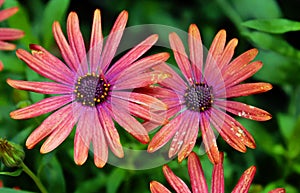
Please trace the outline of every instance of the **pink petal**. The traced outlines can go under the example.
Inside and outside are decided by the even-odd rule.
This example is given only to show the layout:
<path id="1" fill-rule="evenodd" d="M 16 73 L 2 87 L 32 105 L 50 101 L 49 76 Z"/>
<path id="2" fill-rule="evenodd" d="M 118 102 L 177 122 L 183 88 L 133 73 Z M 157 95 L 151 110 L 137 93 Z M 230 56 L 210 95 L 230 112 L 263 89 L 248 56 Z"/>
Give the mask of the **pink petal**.
<path id="1" fill-rule="evenodd" d="M 59 48 L 61 52 L 63 58 L 65 62 L 66 62 L 73 72 L 78 72 L 78 68 L 80 64 L 78 62 L 76 59 L 75 55 L 67 41 L 63 33 L 60 25 L 58 22 L 54 22 L 52 28 L 54 37 Z M 79 74 L 82 75 L 84 74 Z M 80 73 L 82 73 L 81 71 Z"/>
<path id="2" fill-rule="evenodd" d="M 9 28 L 0 28 L 0 40 L 15 40 L 20 38 L 24 36 L 24 32 L 22 30 Z"/>
<path id="3" fill-rule="evenodd" d="M 120 158 L 124 157 L 124 154 L 123 149 L 121 144 L 119 135 L 117 130 L 112 119 L 109 115 L 102 107 L 98 108 L 99 118 L 101 124 L 104 131 L 105 137 L 106 135 L 106 140 L 111 150 L 116 156 Z"/>
<path id="4" fill-rule="evenodd" d="M 5 0 L 0 0 L 0 8 L 2 6 Z"/>
<path id="5" fill-rule="evenodd" d="M 189 46 L 190 56 L 192 71 L 194 74 L 194 78 L 196 82 L 200 83 L 201 81 L 202 76 L 203 60 L 203 53 L 202 42 L 199 30 L 195 24 L 191 24 L 189 28 L 188 44 Z"/>
<path id="6" fill-rule="evenodd" d="M 121 70 L 119 68 L 119 72 L 117 73 L 111 74 L 113 73 L 107 74 L 107 79 L 111 82 L 113 83 L 118 81 L 121 79 L 130 79 L 136 76 L 141 73 L 143 73 L 147 71 L 149 71 L 150 68 L 163 62 L 167 60 L 169 56 L 169 54 L 167 53 L 158 53 L 160 54 L 156 54 L 146 57 L 142 58 L 128 66 L 125 69 Z"/>
<path id="7" fill-rule="evenodd" d="M 115 55 L 116 52 L 124 31 L 128 18 L 128 12 L 126 11 L 122 11 L 119 15 L 115 22 L 113 27 L 106 41 L 105 46 L 101 55 L 100 64 L 101 65 L 100 68 L 104 74 L 106 72 L 108 67 L 112 60 Z"/>
<path id="8" fill-rule="evenodd" d="M 39 93 L 46 94 L 69 94 L 73 93 L 73 89 L 68 86 L 52 82 L 35 82 L 27 81 L 15 80 L 7 79 L 7 83 L 12 87 L 21 90 L 25 90 Z"/>
<path id="9" fill-rule="evenodd" d="M 187 54 L 186 54 L 184 46 L 181 40 L 178 35 L 174 32 L 169 35 L 169 37 L 170 45 L 173 51 L 175 59 L 179 67 L 187 81 L 193 84 L 194 80 L 192 73 L 191 65 L 188 58 Z"/>
<path id="10" fill-rule="evenodd" d="M 269 193 L 284 193 L 287 191 L 283 188 L 277 188 L 275 189 L 268 192 Z"/>
<path id="11" fill-rule="evenodd" d="M 149 109 L 160 110 L 166 110 L 167 108 L 166 104 L 156 98 L 145 94 L 133 92 L 119 91 L 113 91 L 111 94 L 111 96 L 121 99 L 125 101 L 129 101 L 149 108 Z M 126 106 L 122 107 L 124 108 L 125 107 L 126 109 Z M 129 104 L 128 102 L 127 105 Z"/>
<path id="12" fill-rule="evenodd" d="M 201 113 L 200 116 L 200 127 L 202 134 L 202 138 L 205 148 L 208 157 L 213 164 L 216 164 L 220 162 L 221 161 L 218 148 L 217 145 L 215 136 L 212 129 L 210 125 L 209 118 L 210 117 L 203 113 Z"/>
<path id="13" fill-rule="evenodd" d="M 33 56 L 26 51 L 21 49 L 18 49 L 16 52 L 17 56 L 22 60 L 27 63 L 28 66 L 36 72 L 45 77 L 55 81 L 67 84 L 71 84 L 72 81 L 67 77 L 66 76 L 61 69 L 59 69 L 47 60 L 41 60 L 36 57 L 36 54 L 42 54 L 44 53 L 40 52 L 33 51 Z"/>
<path id="14" fill-rule="evenodd" d="M 150 36 L 146 39 L 133 48 L 122 57 L 116 62 L 114 64 L 108 71 L 107 74 L 110 78 L 113 75 L 117 76 L 121 73 L 127 68 L 131 66 L 131 64 L 135 61 L 147 51 L 155 44 L 158 39 L 158 35 L 156 34 Z"/>
<path id="15" fill-rule="evenodd" d="M 69 95 L 63 95 L 61 96 L 56 96 L 44 99 L 34 104 L 21 109 L 16 110 L 11 112 L 10 114 L 11 118 L 16 119 L 26 119 L 39 116 L 55 110 L 68 103 L 72 101 L 72 97 Z"/>
<path id="16" fill-rule="evenodd" d="M 225 79 L 224 77 L 226 88 L 233 86 L 240 83 L 241 82 L 247 79 L 253 75 L 261 68 L 263 64 L 259 61 L 255 61 L 257 62 L 253 62 L 245 66 L 243 66 L 245 67 L 238 70 L 240 71 L 233 71 L 229 74 L 231 74 L 231 76 Z"/>
<path id="17" fill-rule="evenodd" d="M 12 8 L 8 8 L 0 11 L 0 21 L 2 21 L 10 17 L 15 14 L 18 10 L 18 7 L 10 7 Z M 1 7 L 1 3 L 0 5 Z"/>
<path id="18" fill-rule="evenodd" d="M 39 142 L 52 133 L 56 133 L 60 131 L 62 132 L 64 130 L 70 129 L 71 125 L 73 129 L 73 127 L 78 117 L 75 112 L 77 111 L 77 107 L 76 107 L 72 104 L 70 104 L 60 109 L 52 114 L 44 120 L 40 126 L 33 131 L 27 139 L 26 144 L 27 148 L 31 149 L 32 148 Z M 51 149 L 55 146 L 57 147 L 62 141 L 61 142 L 53 140 L 54 145 L 49 144 L 49 139 L 47 144 L 43 146 L 43 151 L 41 152 L 47 153 L 46 149 L 47 150 L 51 151 Z M 52 148 L 48 148 L 49 146 L 48 145 L 52 146 L 50 147 Z"/>
<path id="19" fill-rule="evenodd" d="M 147 151 L 151 153 L 154 152 L 159 149 L 169 141 L 175 134 L 180 128 L 180 126 L 183 121 L 183 113 L 181 113 L 167 124 L 160 129 L 154 136 L 150 142 L 148 146 L 148 147 Z"/>
<path id="20" fill-rule="evenodd" d="M 223 157 L 224 157 L 223 153 L 220 153 L 220 157 L 221 161 L 217 164 L 214 165 L 212 177 L 211 193 L 224 193 L 224 178 L 223 161 Z"/>
<path id="21" fill-rule="evenodd" d="M 114 99 L 112 106 L 112 107 L 108 105 L 104 107 L 108 107 L 106 109 L 116 122 L 121 126 L 129 133 L 140 142 L 145 144 L 149 142 L 149 137 L 147 132 L 140 122 L 139 122 L 129 114 L 131 113 L 127 111 L 124 107 L 120 105 L 119 99 Z"/>
<path id="22" fill-rule="evenodd" d="M 194 147 L 198 136 L 199 126 L 199 118 L 198 113 L 193 113 L 189 114 L 191 115 L 189 119 L 190 119 L 190 123 L 189 128 L 185 131 L 187 131 L 186 135 L 185 135 L 183 144 L 178 154 L 178 161 L 181 162 L 191 153 Z"/>
<path id="23" fill-rule="evenodd" d="M 108 159 L 108 146 L 106 141 L 105 134 L 99 120 L 98 120 L 94 122 L 94 127 L 91 134 L 92 134 L 93 151 L 94 155 L 94 162 L 97 167 L 102 168 L 106 163 Z M 96 115 L 95 114 L 95 118 L 99 119 L 100 118 Z"/>
<path id="24" fill-rule="evenodd" d="M 177 177 L 167 165 L 164 165 L 163 168 L 163 172 L 168 182 L 175 191 L 179 193 L 190 193 L 190 191 L 186 184 L 178 177 Z"/>
<path id="25" fill-rule="evenodd" d="M 59 59 L 50 53 L 45 49 L 41 46 L 33 44 L 29 44 L 31 45 L 29 46 L 32 51 L 32 55 L 44 63 L 47 67 L 48 68 L 52 70 L 57 74 L 58 74 L 61 79 L 63 79 L 63 82 L 68 84 L 73 85 L 75 74 L 75 73 L 70 70 L 66 65 L 65 63 L 64 63 Z"/>
<path id="26" fill-rule="evenodd" d="M 15 45 L 11 43 L 5 42 L 0 40 L 0 50 L 6 50 L 10 51 L 11 50 L 15 50 L 16 49 L 16 45 Z"/>
<path id="27" fill-rule="evenodd" d="M 272 89 L 272 85 L 268 83 L 260 82 L 256 83 L 250 83 L 240 84 L 230 87 L 226 89 L 226 92 L 216 93 L 215 96 L 217 98 L 230 98 L 235 97 L 246 96 L 254 94 L 256 94 L 268 91 Z"/>
<path id="28" fill-rule="evenodd" d="M 151 181 L 150 184 L 150 189 L 151 193 L 171 193 L 169 190 L 160 183 L 156 181 Z"/>
<path id="29" fill-rule="evenodd" d="M 113 87 L 114 90 L 118 90 L 131 89 L 145 87 L 150 85 L 159 83 L 165 80 L 166 79 L 171 77 L 171 75 L 162 71 L 152 71 L 150 72 L 137 74 L 135 77 L 129 78 L 126 77 L 118 79 L 114 84 Z"/>
<path id="30" fill-rule="evenodd" d="M 218 69 L 221 70 L 228 65 L 234 54 L 235 47 L 237 46 L 238 42 L 238 40 L 234 38 L 230 41 L 229 42 L 226 46 L 221 56 L 220 55 L 218 62 L 217 60 Z M 217 76 L 215 76 L 215 77 L 210 83 L 211 85 L 222 84 L 224 80 L 221 78 Z"/>
<path id="31" fill-rule="evenodd" d="M 71 12 L 68 17 L 67 22 L 67 28 L 68 38 L 70 45 L 71 48 L 74 54 L 77 63 L 79 62 L 80 71 L 82 71 L 82 74 L 86 74 L 88 71 L 88 67 L 87 60 L 86 51 L 83 38 L 80 29 L 79 24 L 79 20 L 77 15 L 75 12 Z"/>
<path id="32" fill-rule="evenodd" d="M 245 144 L 248 148 L 249 147 L 254 149 L 256 147 L 255 142 L 253 138 L 249 132 L 237 121 L 226 113 L 220 110 L 212 109 L 212 113 L 213 113 L 212 117 L 212 121 L 213 121 L 216 128 L 219 132 L 225 141 L 231 145 L 233 147 L 238 150 L 242 152 L 245 152 L 246 150 L 244 146 Z"/>
<path id="33" fill-rule="evenodd" d="M 235 101 L 218 101 L 216 104 L 225 110 L 229 112 L 239 116 L 245 118 L 258 121 L 266 121 L 271 119 L 272 117 L 272 115 L 266 111 L 263 110 L 256 107 L 239 102 Z"/>
<path id="34" fill-rule="evenodd" d="M 74 139 L 74 160 L 77 165 L 81 165 L 84 164 L 87 159 L 88 155 L 88 151 L 90 146 L 92 136 L 92 132 L 91 132 L 94 127 L 95 123 L 98 119 L 96 114 L 97 112 L 96 108 L 84 107 L 82 107 L 82 111 L 79 119 L 78 122 Z"/>
<path id="35" fill-rule="evenodd" d="M 248 191 L 250 187 L 252 181 L 256 172 L 256 167 L 254 166 L 252 166 L 246 170 L 243 174 L 239 180 L 237 184 L 233 190 L 232 193 L 248 193 Z"/>
<path id="36" fill-rule="evenodd" d="M 199 159 L 196 153 L 193 152 L 189 155 L 188 160 L 188 173 L 189 173 L 192 190 L 193 193 L 207 193 L 209 192 L 208 189 L 206 182 L 205 176 Z M 219 193 L 221 193 L 220 191 Z"/>
<path id="37" fill-rule="evenodd" d="M 98 9 L 96 9 L 94 13 L 93 23 L 91 35 L 90 44 L 89 55 L 90 71 L 93 72 L 97 72 L 97 70 L 100 60 L 103 44 L 103 37 L 102 32 L 101 17 L 100 10 Z"/>
<path id="38" fill-rule="evenodd" d="M 217 72 L 221 70 L 218 63 L 217 63 L 222 54 L 223 53 L 226 41 L 226 31 L 224 30 L 220 30 L 215 37 L 211 45 L 207 54 L 206 62 L 204 68 L 204 75 L 207 80 L 207 82 L 212 82 L 212 80 L 214 80 L 215 75 L 216 70 Z"/>
<path id="39" fill-rule="evenodd" d="M 2 61 L 0 61 L 0 73 L 2 71 L 4 67 Z"/>

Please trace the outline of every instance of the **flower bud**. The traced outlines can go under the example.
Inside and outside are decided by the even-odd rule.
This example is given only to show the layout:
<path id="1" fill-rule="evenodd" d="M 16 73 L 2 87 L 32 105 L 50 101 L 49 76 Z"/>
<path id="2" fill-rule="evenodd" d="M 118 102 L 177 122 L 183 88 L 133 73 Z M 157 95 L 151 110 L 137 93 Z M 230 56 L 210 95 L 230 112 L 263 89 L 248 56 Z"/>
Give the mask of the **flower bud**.
<path id="1" fill-rule="evenodd" d="M 5 166 L 10 167 L 18 167 L 22 163 L 25 156 L 25 154 L 22 147 L 19 145 L 8 141 L 4 139 L 0 138 L 0 159 Z"/>

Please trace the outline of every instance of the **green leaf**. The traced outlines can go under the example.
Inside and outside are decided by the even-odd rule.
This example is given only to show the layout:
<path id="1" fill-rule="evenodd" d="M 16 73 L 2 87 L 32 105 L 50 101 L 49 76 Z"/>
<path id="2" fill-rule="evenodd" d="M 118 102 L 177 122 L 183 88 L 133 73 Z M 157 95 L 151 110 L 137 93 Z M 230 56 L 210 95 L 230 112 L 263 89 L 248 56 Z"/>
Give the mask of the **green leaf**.
<path id="1" fill-rule="evenodd" d="M 59 21 L 60 23 L 65 16 L 65 15 L 69 6 L 70 0 L 53 0 L 49 1 L 45 9 L 41 26 L 41 30 L 43 41 L 43 45 L 45 48 L 49 48 L 53 42 L 52 27 L 52 25 L 54 21 Z"/>
<path id="2" fill-rule="evenodd" d="M 110 175 L 107 180 L 107 193 L 117 193 L 118 191 L 119 186 L 120 186 L 122 181 L 124 180 L 126 172 L 125 171 L 125 170 L 118 168 L 114 169 L 110 174 Z"/>
<path id="3" fill-rule="evenodd" d="M 279 34 L 292 31 L 299 31 L 300 29 L 300 22 L 290 20 L 286 19 L 278 18 L 280 19 L 264 19 L 250 20 L 242 23 L 243 26 L 253 29 L 265 32 Z"/>
<path id="4" fill-rule="evenodd" d="M 19 176 L 22 172 L 23 171 L 22 168 L 17 169 L 16 171 L 10 172 L 0 172 L 0 175 L 13 176 L 14 177 Z"/>
<path id="5" fill-rule="evenodd" d="M 9 188 L 0 188 L 0 192 L 3 193 L 34 193 L 32 192 L 22 190 L 18 190 Z"/>
<path id="6" fill-rule="evenodd" d="M 279 113 L 280 114 L 277 114 L 279 126 L 281 133 L 284 137 L 287 142 L 290 138 L 292 134 L 294 126 L 294 121 L 295 121 L 293 117 L 292 116 L 287 114 L 283 114 Z"/>
<path id="7" fill-rule="evenodd" d="M 76 189 L 75 193 L 84 193 L 82 192 L 96 193 L 100 191 L 98 190 L 102 187 L 106 185 L 107 181 L 106 182 L 107 176 L 103 173 L 99 173 L 98 176 L 95 177 L 89 180 L 84 181 L 79 183 L 79 185 Z M 92 186 L 92 190 L 91 188 Z"/>
<path id="8" fill-rule="evenodd" d="M 66 192 L 65 181 L 60 163 L 54 155 L 54 153 L 50 153 L 46 155 L 45 155 L 42 160 L 40 164 L 40 166 L 38 170 L 38 175 L 42 180 L 46 187 L 49 192 L 62 193 Z"/>
<path id="9" fill-rule="evenodd" d="M 296 158 L 299 156 L 300 152 L 300 147 L 299 143 L 300 135 L 300 117 L 299 117 L 293 129 L 292 135 L 291 136 L 288 141 L 288 154 L 291 159 Z"/>
<path id="10" fill-rule="evenodd" d="M 281 11 L 279 6 L 275 0 L 263 0 L 265 1 L 257 0 L 250 0 L 252 1 L 246 0 L 232 0 L 228 2 L 231 2 L 233 6 L 241 17 L 245 20 L 245 19 L 254 18 L 276 18 L 281 16 Z"/>
<path id="11" fill-rule="evenodd" d="M 300 51 L 292 47 L 288 42 L 281 38 L 280 37 L 271 35 L 266 33 L 260 32 L 250 32 L 246 33 L 243 33 L 243 36 L 244 35 L 252 41 L 256 46 L 267 50 L 271 50 L 281 54 L 285 56 L 287 56 L 291 58 L 296 58 L 300 59 Z"/>

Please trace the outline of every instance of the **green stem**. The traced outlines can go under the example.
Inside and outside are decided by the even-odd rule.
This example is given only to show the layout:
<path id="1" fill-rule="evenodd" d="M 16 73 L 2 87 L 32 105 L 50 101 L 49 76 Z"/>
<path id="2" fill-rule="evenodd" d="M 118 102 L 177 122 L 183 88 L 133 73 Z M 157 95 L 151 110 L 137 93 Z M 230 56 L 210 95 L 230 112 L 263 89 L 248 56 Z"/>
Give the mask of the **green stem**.
<path id="1" fill-rule="evenodd" d="M 42 183 L 41 182 L 39 178 L 24 164 L 24 161 L 23 163 L 22 161 L 21 166 L 24 172 L 28 174 L 30 176 L 37 186 L 42 193 L 48 193 L 46 189 Z"/>

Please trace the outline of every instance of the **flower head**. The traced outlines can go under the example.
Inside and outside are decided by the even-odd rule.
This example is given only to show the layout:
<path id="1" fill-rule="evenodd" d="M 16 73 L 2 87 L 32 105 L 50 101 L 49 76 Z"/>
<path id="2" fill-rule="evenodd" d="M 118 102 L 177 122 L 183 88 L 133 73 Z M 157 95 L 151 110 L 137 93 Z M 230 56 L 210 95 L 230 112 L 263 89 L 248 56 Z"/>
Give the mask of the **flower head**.
<path id="1" fill-rule="evenodd" d="M 169 37 L 171 47 L 173 51 L 177 63 L 184 77 L 183 79 L 173 70 L 166 65 L 162 65 L 155 67 L 157 70 L 162 69 L 171 74 L 172 78 L 166 79 L 160 83 L 161 87 L 154 88 L 153 91 L 145 91 L 160 97 L 166 103 L 169 108 L 166 114 L 168 118 L 174 117 L 169 123 L 163 126 L 153 138 L 149 144 L 148 151 L 153 152 L 165 145 L 168 141 L 172 139 L 169 151 L 169 158 L 177 154 L 179 162 L 189 155 L 195 145 L 198 134 L 199 126 L 201 131 L 204 145 L 209 157 L 212 162 L 216 163 L 220 162 L 219 153 L 216 141 L 216 137 L 212 129 L 212 125 L 225 141 L 234 148 L 242 152 L 246 152 L 246 147 L 255 148 L 255 144 L 254 140 L 248 131 L 228 113 L 234 114 L 242 117 L 254 120 L 261 121 L 269 120 L 271 116 L 268 112 L 244 103 L 227 100 L 229 98 L 243 96 L 264 92 L 269 90 L 273 87 L 267 83 L 250 83 L 238 84 L 250 77 L 262 67 L 262 63 L 258 61 L 251 62 L 257 54 L 257 49 L 252 49 L 232 60 L 234 50 L 237 45 L 237 39 L 232 39 L 226 46 L 226 34 L 225 30 L 221 30 L 215 37 L 206 57 L 204 57 L 200 33 L 196 25 L 192 24 L 189 29 L 188 46 L 189 44 L 189 58 L 187 55 L 183 44 L 177 33 L 171 33 Z M 144 125 L 150 130 L 158 125 L 148 122 Z M 160 93 L 165 93 L 163 97 Z"/>
<path id="2" fill-rule="evenodd" d="M 74 126 L 77 125 L 74 141 L 74 160 L 79 166 L 87 160 L 90 144 L 92 143 L 95 165 L 102 168 L 108 160 L 108 147 L 118 157 L 123 157 L 123 151 L 118 132 L 114 124 L 114 120 L 141 143 L 149 143 L 149 138 L 146 129 L 132 115 L 156 122 L 162 121 L 159 116 L 152 116 L 149 109 L 166 109 L 165 104 L 153 97 L 143 94 L 132 92 L 130 90 L 152 84 L 155 79 L 150 79 L 162 71 L 152 71 L 147 69 L 168 59 L 169 55 L 165 53 L 161 53 L 137 59 L 153 46 L 158 39 L 158 35 L 152 35 L 133 48 L 113 64 L 112 60 L 116 52 L 128 19 L 128 13 L 124 10 L 119 15 L 105 43 L 102 34 L 100 10 L 95 10 L 89 49 L 89 53 L 86 53 L 83 37 L 80 31 L 78 16 L 74 11 L 70 13 L 67 20 L 67 27 L 68 41 L 65 37 L 58 22 L 53 23 L 53 33 L 65 63 L 60 60 L 38 45 L 30 45 L 31 54 L 21 49 L 17 50 L 17 55 L 21 60 L 25 61 L 30 68 L 41 75 L 55 82 L 33 82 L 7 79 L 8 84 L 15 88 L 39 93 L 59 95 L 47 98 L 27 107 L 11 112 L 11 117 L 15 119 L 25 119 L 34 117 L 54 111 L 27 139 L 26 146 L 31 149 L 44 138 L 48 136 L 41 148 L 41 153 L 50 152 L 62 143 L 70 133 Z"/>
<path id="3" fill-rule="evenodd" d="M 211 187 L 211 191 L 208 191 L 208 189 L 205 178 L 201 163 L 197 155 L 193 151 L 188 157 L 188 171 L 191 183 L 192 192 L 195 193 L 201 192 L 202 193 L 224 193 L 224 182 L 223 159 L 223 155 L 221 152 L 220 154 L 221 163 L 215 164 L 213 169 Z M 177 177 L 167 165 L 163 165 L 163 173 L 171 187 L 178 193 L 191 193 L 191 192 L 187 185 L 178 177 Z M 252 166 L 243 173 L 238 182 L 232 191 L 232 193 L 248 193 L 248 192 L 256 171 L 256 166 Z M 170 191 L 160 183 L 156 181 L 152 181 L 150 184 L 150 189 L 152 193 L 170 193 Z M 285 193 L 285 189 L 281 188 L 274 189 L 268 193 Z"/>
<path id="4" fill-rule="evenodd" d="M 10 142 L 4 139 L 0 138 L 0 159 L 6 167 L 18 167 L 23 162 L 25 155 L 24 151 L 23 151 L 22 147 L 17 144 Z"/>
<path id="5" fill-rule="evenodd" d="M 0 50 L 13 50 L 17 47 L 14 44 L 6 42 L 8 40 L 16 40 L 24 36 L 24 32 L 20 30 L 16 29 L 6 28 L 0 28 Z M 0 11 L 0 22 L 6 19 L 15 14 L 18 10 L 18 8 L 17 7 L 13 7 L 11 8 L 10 8 Z M 3 65 L 1 61 L 0 62 L 0 71 L 3 69 Z M 1 7 L 5 0 L 0 0 L 0 7 Z"/>

